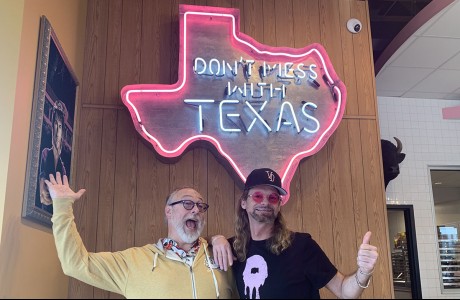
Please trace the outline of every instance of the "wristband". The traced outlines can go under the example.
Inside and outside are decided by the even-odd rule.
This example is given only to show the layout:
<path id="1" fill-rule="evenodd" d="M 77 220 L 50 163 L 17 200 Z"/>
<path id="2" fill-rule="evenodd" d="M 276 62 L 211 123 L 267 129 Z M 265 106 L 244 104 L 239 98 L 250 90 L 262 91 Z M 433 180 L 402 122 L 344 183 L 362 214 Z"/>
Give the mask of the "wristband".
<path id="1" fill-rule="evenodd" d="M 371 277 L 368 278 L 367 283 L 366 285 L 362 285 L 359 280 L 358 278 L 358 274 L 356 271 L 355 276 L 356 282 L 360 288 L 364 289 L 368 288 L 369 285 L 371 280 Z"/>

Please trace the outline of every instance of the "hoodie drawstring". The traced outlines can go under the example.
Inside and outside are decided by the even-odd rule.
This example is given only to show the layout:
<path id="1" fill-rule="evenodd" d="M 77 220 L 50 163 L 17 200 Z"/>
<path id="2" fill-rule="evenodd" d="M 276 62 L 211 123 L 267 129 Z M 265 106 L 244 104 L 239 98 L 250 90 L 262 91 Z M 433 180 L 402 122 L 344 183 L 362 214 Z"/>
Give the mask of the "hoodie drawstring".
<path id="1" fill-rule="evenodd" d="M 153 272 L 157 265 L 157 262 L 158 254 L 156 251 L 153 263 L 152 273 Z"/>
<path id="2" fill-rule="evenodd" d="M 216 292 L 216 296 L 218 300 L 220 297 L 218 286 L 217 280 L 215 274 L 211 265 L 211 263 L 206 247 L 204 247 L 205 254 L 206 256 L 206 260 L 208 261 L 208 265 L 210 269 L 212 274 L 215 287 Z"/>

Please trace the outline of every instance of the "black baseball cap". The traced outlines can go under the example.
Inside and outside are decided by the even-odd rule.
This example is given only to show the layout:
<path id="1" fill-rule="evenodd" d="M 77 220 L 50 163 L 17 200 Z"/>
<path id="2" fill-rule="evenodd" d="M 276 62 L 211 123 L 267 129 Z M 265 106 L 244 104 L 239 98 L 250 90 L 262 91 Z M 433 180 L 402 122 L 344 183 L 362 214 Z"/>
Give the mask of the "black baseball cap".
<path id="1" fill-rule="evenodd" d="M 282 188 L 281 179 L 279 175 L 273 170 L 269 168 L 259 168 L 261 169 L 256 169 L 251 172 L 248 176 L 246 180 L 245 186 L 245 190 L 248 190 L 256 186 L 261 185 L 265 185 L 273 187 L 278 190 L 280 195 L 286 195 L 287 191 Z"/>

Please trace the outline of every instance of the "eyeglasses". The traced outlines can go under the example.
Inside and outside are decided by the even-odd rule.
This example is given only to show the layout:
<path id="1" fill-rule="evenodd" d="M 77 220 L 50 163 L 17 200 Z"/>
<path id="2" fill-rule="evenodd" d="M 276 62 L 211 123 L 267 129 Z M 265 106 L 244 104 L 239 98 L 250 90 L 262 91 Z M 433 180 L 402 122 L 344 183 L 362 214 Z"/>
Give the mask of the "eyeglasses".
<path id="1" fill-rule="evenodd" d="M 181 200 L 168 204 L 171 206 L 181 203 L 182 203 L 184 208 L 187 210 L 192 210 L 194 207 L 196 205 L 199 211 L 202 212 L 206 212 L 209 207 L 209 205 L 205 203 L 201 202 L 195 202 L 191 200 Z"/>
<path id="2" fill-rule="evenodd" d="M 257 203 L 262 203 L 265 197 L 265 195 L 261 192 L 255 192 L 252 194 L 247 195 L 252 198 L 252 200 L 256 202 Z M 278 204 L 281 198 L 279 194 L 275 193 L 270 193 L 272 194 L 268 195 L 268 202 L 271 204 Z"/>

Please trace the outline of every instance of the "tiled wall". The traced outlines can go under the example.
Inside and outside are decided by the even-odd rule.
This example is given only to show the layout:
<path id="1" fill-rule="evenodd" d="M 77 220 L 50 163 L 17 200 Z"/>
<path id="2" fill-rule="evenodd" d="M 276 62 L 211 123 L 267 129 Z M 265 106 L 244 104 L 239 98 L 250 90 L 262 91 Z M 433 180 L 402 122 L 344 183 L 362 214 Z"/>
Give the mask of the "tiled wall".
<path id="1" fill-rule="evenodd" d="M 442 108 L 460 105 L 460 100 L 439 100 L 385 97 L 378 97 L 378 103 L 381 138 L 389 140 L 396 143 L 393 137 L 398 137 L 403 143 L 403 153 L 406 153 L 406 158 L 400 165 L 400 176 L 390 182 L 386 190 L 387 204 L 412 204 L 414 209 L 416 232 L 422 291 L 423 298 L 460 298 L 460 290 L 453 295 L 451 291 L 442 293 L 439 272 L 437 249 L 437 241 L 434 208 L 429 172 L 429 166 L 457 166 L 460 170 L 460 120 L 443 120 L 442 115 Z"/>

